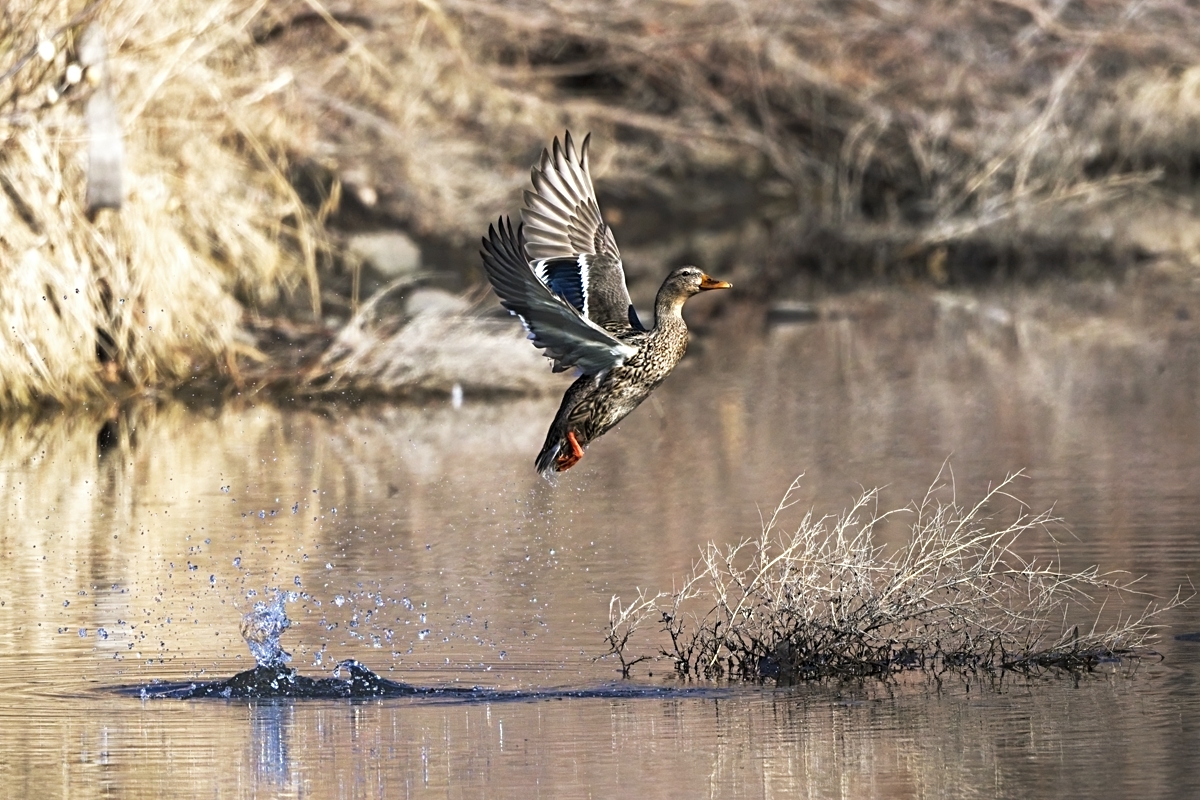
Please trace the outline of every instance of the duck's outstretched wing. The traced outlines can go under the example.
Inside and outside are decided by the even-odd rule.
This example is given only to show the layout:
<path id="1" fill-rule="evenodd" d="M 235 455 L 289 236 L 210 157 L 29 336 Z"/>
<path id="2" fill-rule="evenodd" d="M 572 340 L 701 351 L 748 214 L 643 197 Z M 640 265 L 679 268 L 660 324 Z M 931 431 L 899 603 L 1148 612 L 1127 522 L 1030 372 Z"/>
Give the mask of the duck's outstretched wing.
<path id="1" fill-rule="evenodd" d="M 595 374 L 621 364 L 637 352 L 636 348 L 622 342 L 581 314 L 579 310 L 550 289 L 532 270 L 525 256 L 525 240 L 521 227 L 514 236 L 511 222 L 501 218 L 497 226 L 489 226 L 488 236 L 482 240 L 481 256 L 489 279 L 503 306 L 522 320 L 534 345 L 545 350 L 545 355 L 554 360 L 554 371 L 562 371 L 574 366 L 589 374 Z"/>
<path id="2" fill-rule="evenodd" d="M 533 272 L 550 288 L 599 326 L 621 325 L 642 329 L 631 304 L 619 251 L 611 230 L 601 217 L 588 166 L 589 135 L 577 155 L 569 130 L 563 145 L 555 138 L 551 148 L 543 151 L 540 161 L 532 170 L 533 191 L 525 191 L 525 207 L 522 212 L 527 242 L 525 247 Z"/>

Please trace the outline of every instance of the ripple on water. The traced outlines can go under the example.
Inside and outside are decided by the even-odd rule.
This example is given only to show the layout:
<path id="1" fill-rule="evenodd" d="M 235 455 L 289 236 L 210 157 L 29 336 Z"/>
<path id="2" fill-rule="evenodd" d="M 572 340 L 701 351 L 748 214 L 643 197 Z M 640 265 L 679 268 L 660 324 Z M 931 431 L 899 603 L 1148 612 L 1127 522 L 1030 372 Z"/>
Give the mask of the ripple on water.
<path id="1" fill-rule="evenodd" d="M 657 393 L 662 412 L 648 404 L 588 449 L 585 459 L 550 488 L 530 467 L 558 398 L 486 404 L 466 396 L 461 407 L 368 406 L 325 411 L 233 406 L 197 413 L 167 404 L 123 410 L 111 456 L 96 456 L 98 420 L 78 413 L 49 424 L 15 421 L 0 439 L 0 482 L 5 487 L 0 580 L 0 793 L 31 797 L 48 786 L 70 796 L 168 796 L 181 784 L 222 796 L 340 796 L 349 787 L 401 786 L 405 792 L 518 794 L 534 785 L 546 796 L 615 796 L 632 788 L 647 796 L 962 796 L 965 787 L 983 797 L 1200 796 L 1193 755 L 1200 750 L 1200 673 L 1195 642 L 1166 640 L 1164 665 L 1145 664 L 1135 675 L 978 685 L 702 689 L 692 694 L 652 680 L 628 697 L 608 686 L 617 669 L 599 655 L 610 596 L 670 588 L 708 540 L 728 543 L 758 532 L 760 508 L 772 508 L 794 476 L 805 471 L 798 509 L 837 514 L 863 486 L 885 485 L 884 503 L 902 505 L 919 496 L 950 454 L 959 496 L 974 496 L 1012 470 L 1029 470 L 1018 492 L 1036 511 L 1053 505 L 1073 531 L 1053 547 L 1065 560 L 1148 575 L 1141 587 L 1161 597 L 1200 573 L 1200 420 L 1194 409 L 1200 386 L 1188 346 L 1147 349 L 1133 340 L 1059 329 L 1039 316 L 1010 308 L 1016 337 L 995 337 L 971 327 L 970 309 L 890 298 L 894 313 L 825 319 L 771 332 L 708 338 Z M 287 607 L 286 646 L 303 672 L 352 658 L 392 681 L 431 688 L 484 686 L 501 694 L 464 703 L 453 693 L 351 704 L 341 701 L 242 703 L 141 702 L 110 687 L 216 680 L 253 666 L 238 627 L 264 587 L 285 584 L 309 593 Z M 1200 629 L 1190 609 L 1168 615 L 1181 633 Z M 639 646 L 654 651 L 652 625 Z M 661 678 L 670 665 L 643 664 Z"/>

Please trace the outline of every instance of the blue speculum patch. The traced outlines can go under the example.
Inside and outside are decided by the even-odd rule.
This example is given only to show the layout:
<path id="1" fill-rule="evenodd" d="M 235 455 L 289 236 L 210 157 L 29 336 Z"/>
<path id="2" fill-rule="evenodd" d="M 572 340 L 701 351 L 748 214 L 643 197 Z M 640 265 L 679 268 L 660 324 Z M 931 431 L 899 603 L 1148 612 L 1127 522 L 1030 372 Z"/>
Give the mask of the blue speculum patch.
<path id="1" fill-rule="evenodd" d="M 543 263 L 543 268 L 546 282 L 550 289 L 576 308 L 580 313 L 584 313 L 585 300 L 582 273 L 583 268 L 576 259 L 552 259 Z"/>

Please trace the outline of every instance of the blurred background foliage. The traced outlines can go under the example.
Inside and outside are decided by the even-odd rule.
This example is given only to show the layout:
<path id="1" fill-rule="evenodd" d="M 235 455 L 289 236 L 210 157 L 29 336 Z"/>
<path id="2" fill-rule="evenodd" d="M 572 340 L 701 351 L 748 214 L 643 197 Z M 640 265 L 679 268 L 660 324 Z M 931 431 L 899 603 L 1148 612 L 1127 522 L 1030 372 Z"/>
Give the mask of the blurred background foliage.
<path id="1" fill-rule="evenodd" d="M 233 386 L 263 363 L 296 371 L 265 350 L 270 341 L 291 343 L 361 321 L 361 300 L 421 270 L 457 291 L 480 281 L 474 243 L 492 219 L 517 210 L 529 167 L 554 134 L 593 132 L 593 170 L 606 214 L 618 233 L 636 299 L 672 264 L 690 260 L 737 283 L 742 297 L 763 300 L 883 282 L 946 286 L 1142 275 L 1191 288 L 1200 261 L 1195 192 L 1200 160 L 1200 10 L 1181 0 L 910 0 L 823 2 L 768 0 L 513 0 L 499 4 L 469 0 L 180 0 L 9 0 L 0 20 L 0 407 L 85 399 L 231 377 Z M 101 87 L 111 92 L 124 138 L 124 199 L 119 209 L 88 209 L 88 102 Z M 80 65 L 79 41 L 89 26 L 101 26 L 109 47 L 104 70 Z"/>

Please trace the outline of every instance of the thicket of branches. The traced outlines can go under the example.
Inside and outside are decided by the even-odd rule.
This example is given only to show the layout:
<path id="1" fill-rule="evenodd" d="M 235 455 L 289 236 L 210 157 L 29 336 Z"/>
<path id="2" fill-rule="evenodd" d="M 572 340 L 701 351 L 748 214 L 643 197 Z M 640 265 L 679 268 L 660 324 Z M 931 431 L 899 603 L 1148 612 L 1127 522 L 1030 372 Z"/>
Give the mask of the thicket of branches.
<path id="1" fill-rule="evenodd" d="M 1139 658 L 1150 653 L 1159 615 L 1182 602 L 1179 595 L 1132 612 L 1104 608 L 1106 602 L 1133 600 L 1133 583 L 1120 573 L 1101 573 L 1096 567 L 1064 573 L 1055 562 L 1028 560 L 1019 555 L 1021 540 L 1047 534 L 1058 521 L 1047 512 L 1032 515 L 1022 506 L 1007 523 L 991 516 L 1008 495 L 1012 476 L 971 506 L 941 496 L 953 488 L 935 486 L 918 504 L 879 514 L 875 492 L 867 492 L 841 516 L 818 518 L 809 511 L 791 534 L 779 530 L 780 519 L 799 484 L 794 482 L 758 537 L 725 547 L 710 543 L 677 590 L 652 596 L 641 590 L 629 604 L 612 598 L 606 655 L 618 658 L 626 675 L 635 663 L 659 656 L 669 659 L 682 677 L 801 680 L 887 675 L 906 670 L 1089 670 L 1106 661 Z M 907 538 L 894 548 L 879 543 L 875 529 L 885 518 L 911 515 Z M 631 644 L 640 627 L 659 625 L 658 652 L 635 652 Z"/>
<path id="2" fill-rule="evenodd" d="M 1200 11 L 1179 0 L 1033 0 L 860 2 L 521 0 L 501 4 L 463 0 L 416 4 L 403 0 L 361 0 L 340 5 L 345 31 L 313 35 L 310 13 L 278 11 L 278 41 L 307 53 L 341 47 L 336 66 L 295 70 L 302 101 L 339 123 L 324 126 L 346 180 L 370 183 L 368 198 L 419 228 L 471 242 L 500 209 L 514 209 L 531 162 L 549 137 L 566 126 L 598 133 L 596 174 L 610 198 L 656 201 L 630 205 L 646 216 L 664 207 L 691 226 L 733 228 L 748 218 L 767 223 L 708 259 L 743 259 L 760 272 L 764 246 L 773 256 L 762 286 L 801 268 L 843 281 L 904 270 L 939 280 L 1062 269 L 1061 261 L 1032 262 L 1043 254 L 1111 261 L 1123 244 L 1103 225 L 1079 225 L 1129 197 L 1193 183 L 1197 151 Z M 662 226 L 627 219 L 628 233 L 662 239 Z"/>

